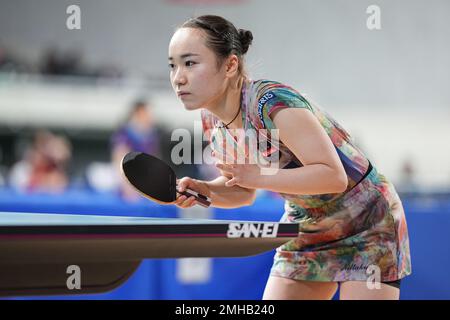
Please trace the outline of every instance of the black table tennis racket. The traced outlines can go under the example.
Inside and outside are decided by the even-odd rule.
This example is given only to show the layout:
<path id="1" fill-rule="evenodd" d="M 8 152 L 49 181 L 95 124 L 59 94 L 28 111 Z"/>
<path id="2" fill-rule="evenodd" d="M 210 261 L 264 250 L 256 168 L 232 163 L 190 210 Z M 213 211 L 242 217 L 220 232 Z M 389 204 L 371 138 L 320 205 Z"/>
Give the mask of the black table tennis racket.
<path id="1" fill-rule="evenodd" d="M 123 157 L 122 161 L 121 168 L 124 175 L 130 184 L 142 194 L 149 199 L 162 204 L 169 204 L 174 202 L 177 198 L 177 193 L 189 197 L 193 195 L 200 206 L 209 207 L 211 203 L 211 199 L 206 196 L 189 189 L 181 192 L 177 189 L 176 176 L 174 170 L 166 163 L 157 157 L 141 152 L 130 152 Z"/>

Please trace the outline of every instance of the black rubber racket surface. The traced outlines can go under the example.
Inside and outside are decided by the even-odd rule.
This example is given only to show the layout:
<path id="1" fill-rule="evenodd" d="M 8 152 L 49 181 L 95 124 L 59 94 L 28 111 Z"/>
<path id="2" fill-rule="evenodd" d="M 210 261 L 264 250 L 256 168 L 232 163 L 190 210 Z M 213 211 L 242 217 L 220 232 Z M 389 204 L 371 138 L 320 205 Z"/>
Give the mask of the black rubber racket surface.
<path id="1" fill-rule="evenodd" d="M 124 175 L 130 184 L 142 194 L 148 198 L 159 203 L 168 204 L 173 203 L 177 198 L 177 193 L 185 195 L 188 197 L 194 196 L 199 204 L 205 207 L 209 207 L 210 203 L 210 199 L 206 196 L 189 189 L 187 189 L 183 192 L 177 192 L 176 176 L 174 170 L 166 163 L 157 157 L 141 152 L 130 152 L 123 157 L 122 162 L 122 170 Z"/>

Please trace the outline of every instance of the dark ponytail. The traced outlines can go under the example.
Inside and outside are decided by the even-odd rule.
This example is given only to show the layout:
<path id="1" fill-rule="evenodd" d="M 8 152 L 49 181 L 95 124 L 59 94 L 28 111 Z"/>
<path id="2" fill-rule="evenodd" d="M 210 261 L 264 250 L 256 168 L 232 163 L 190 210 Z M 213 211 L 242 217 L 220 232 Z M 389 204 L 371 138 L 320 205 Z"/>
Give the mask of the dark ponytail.
<path id="1" fill-rule="evenodd" d="M 243 57 L 247 52 L 252 42 L 253 38 L 251 31 L 241 29 L 237 30 L 232 23 L 222 17 L 214 15 L 204 15 L 196 18 L 192 18 L 182 24 L 181 28 L 195 28 L 205 30 L 207 37 L 205 45 L 215 52 L 218 59 L 219 66 L 222 64 L 223 60 L 231 54 L 235 54 L 239 59 L 239 71 L 244 74 Z"/>

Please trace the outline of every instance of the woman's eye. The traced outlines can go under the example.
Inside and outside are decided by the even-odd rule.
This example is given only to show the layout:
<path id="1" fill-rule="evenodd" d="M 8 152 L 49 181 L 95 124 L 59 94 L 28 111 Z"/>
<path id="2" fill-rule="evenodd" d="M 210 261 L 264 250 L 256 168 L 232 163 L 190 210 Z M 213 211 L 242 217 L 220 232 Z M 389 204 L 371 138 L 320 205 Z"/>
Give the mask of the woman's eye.
<path id="1" fill-rule="evenodd" d="M 168 65 L 170 69 L 173 69 L 174 68 L 174 64 L 170 64 Z"/>
<path id="2" fill-rule="evenodd" d="M 195 62 L 193 61 L 186 61 L 186 66 L 191 66 L 195 64 Z"/>

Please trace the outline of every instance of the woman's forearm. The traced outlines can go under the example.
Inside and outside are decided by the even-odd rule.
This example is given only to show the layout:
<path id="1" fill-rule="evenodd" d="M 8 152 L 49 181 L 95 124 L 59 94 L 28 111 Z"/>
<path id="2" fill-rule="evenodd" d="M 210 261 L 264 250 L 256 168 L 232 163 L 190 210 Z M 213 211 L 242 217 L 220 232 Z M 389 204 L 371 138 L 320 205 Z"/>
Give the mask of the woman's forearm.
<path id="1" fill-rule="evenodd" d="M 225 182 L 229 180 L 227 177 L 221 176 L 211 181 L 203 181 L 208 187 L 210 191 L 211 206 L 215 207 L 224 208 L 235 208 L 243 206 L 251 205 L 254 200 L 255 196 L 255 191 L 246 189 L 236 185 L 237 186 L 229 187 L 225 186 Z"/>
<path id="2" fill-rule="evenodd" d="M 291 194 L 299 194 L 308 195 L 332 193 L 340 193 L 346 191 L 348 180 L 344 170 L 338 170 L 324 164 L 312 164 L 303 167 L 291 169 L 279 169 L 274 175 L 261 175 L 259 180 L 258 187 L 275 192 Z"/>

